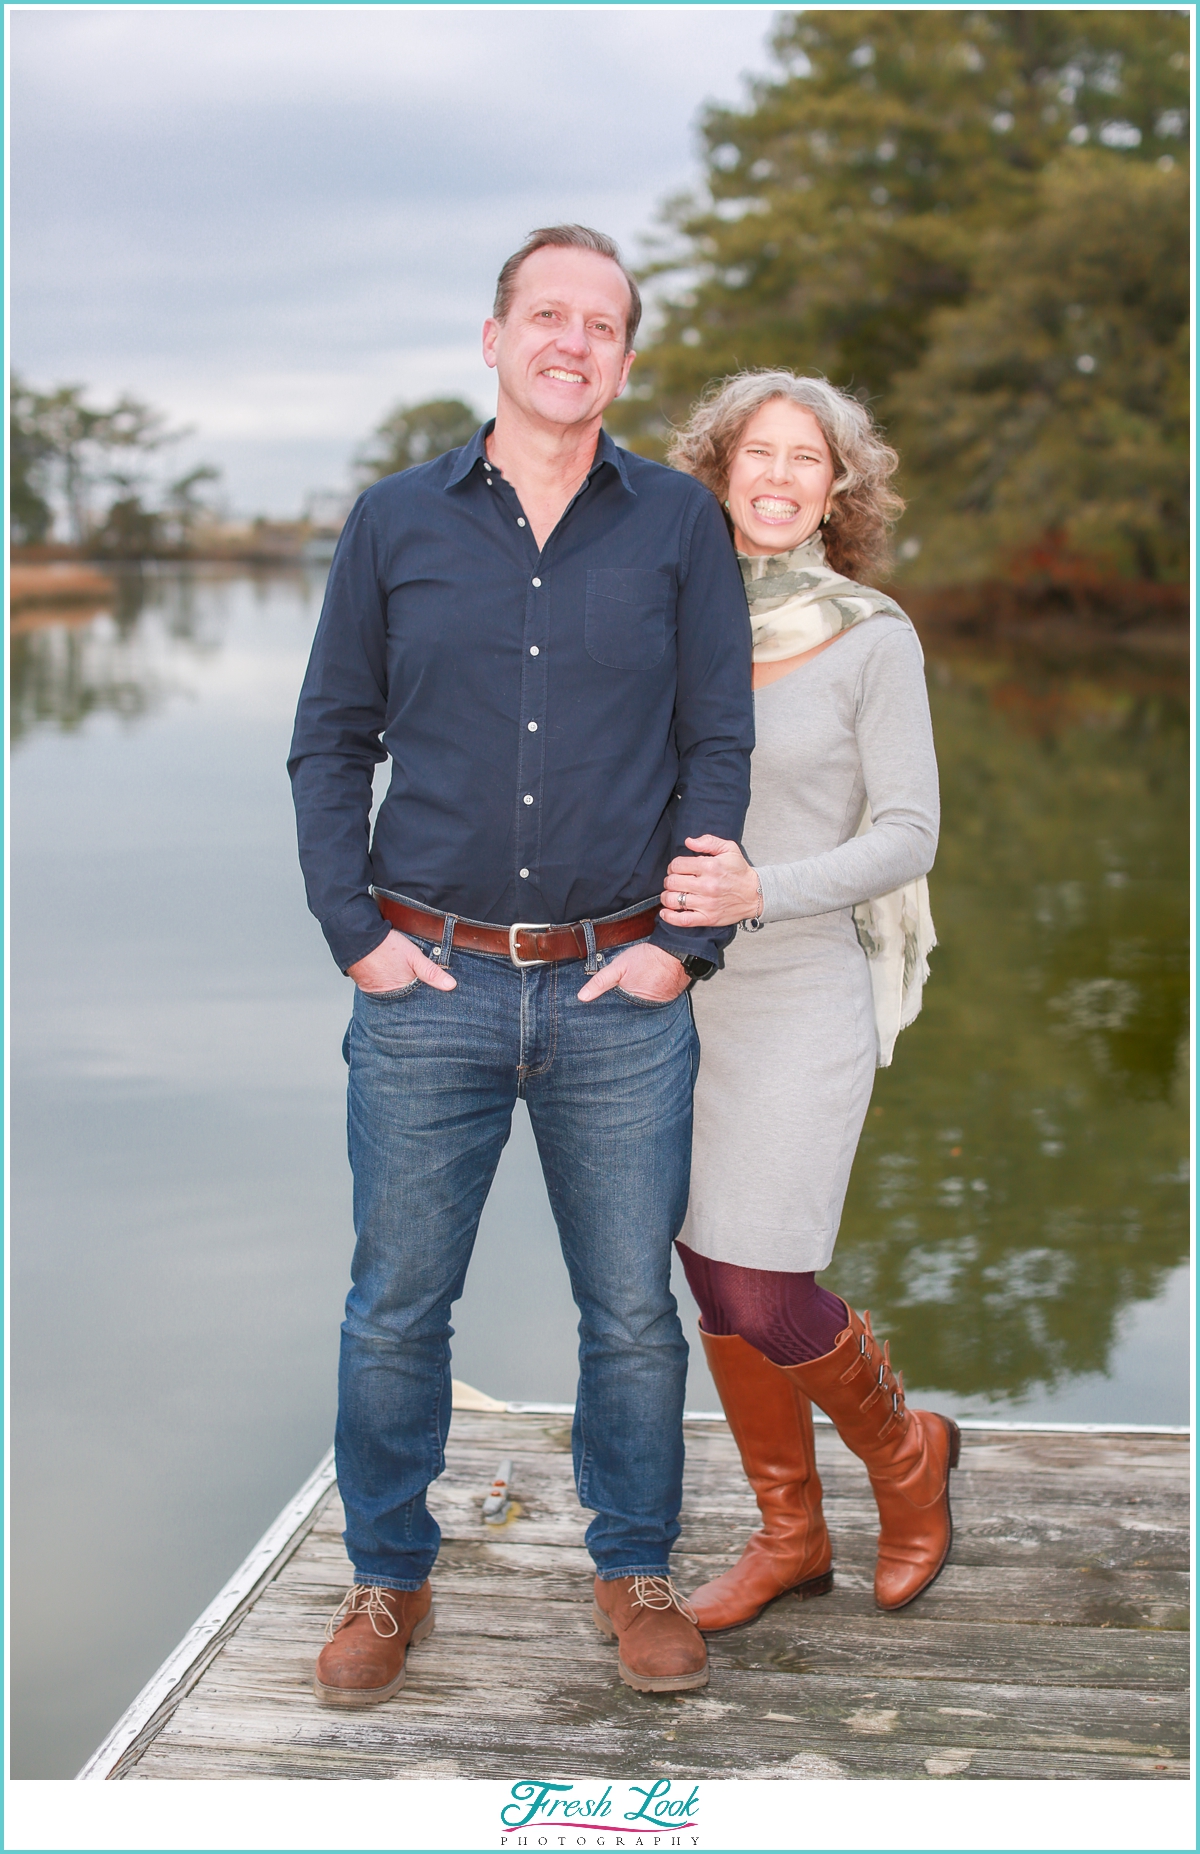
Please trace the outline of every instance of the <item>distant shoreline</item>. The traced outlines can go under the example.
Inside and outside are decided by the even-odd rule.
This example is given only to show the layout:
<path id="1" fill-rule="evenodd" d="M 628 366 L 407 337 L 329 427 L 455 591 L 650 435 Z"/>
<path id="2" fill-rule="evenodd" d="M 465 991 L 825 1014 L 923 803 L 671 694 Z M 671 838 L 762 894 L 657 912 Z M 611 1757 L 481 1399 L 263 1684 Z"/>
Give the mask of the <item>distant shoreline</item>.
<path id="1" fill-rule="evenodd" d="M 1115 645 L 1168 656 L 1185 655 L 1190 645 L 1190 592 L 1187 584 L 1045 577 L 1027 580 L 991 578 L 974 584 L 933 588 L 904 585 L 888 588 L 929 641 L 997 639 L 1050 650 Z M 11 552 L 10 608 L 31 624 L 51 622 L 56 609 L 79 620 L 99 610 L 117 593 L 120 581 L 149 568 L 221 567 L 231 570 L 291 572 L 326 567 L 329 554 L 293 545 L 253 545 L 156 554 L 143 559 L 98 559 L 68 544 L 15 548 Z"/>

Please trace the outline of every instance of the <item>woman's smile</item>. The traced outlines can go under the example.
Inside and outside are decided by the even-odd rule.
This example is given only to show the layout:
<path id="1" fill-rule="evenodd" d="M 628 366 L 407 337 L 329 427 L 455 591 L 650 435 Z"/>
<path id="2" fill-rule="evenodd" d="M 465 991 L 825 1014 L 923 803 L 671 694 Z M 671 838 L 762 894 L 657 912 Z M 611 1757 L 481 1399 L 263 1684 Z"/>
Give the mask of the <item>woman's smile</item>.
<path id="1" fill-rule="evenodd" d="M 825 434 L 813 413 L 789 400 L 776 398 L 763 405 L 746 425 L 730 463 L 727 506 L 734 526 L 736 545 L 743 554 L 762 555 L 791 551 L 816 531 L 828 511 L 835 472 L 833 457 Z"/>
<path id="2" fill-rule="evenodd" d="M 794 502 L 771 496 L 761 496 L 753 499 L 751 506 L 762 521 L 790 523 L 795 520 L 799 512 L 799 506 Z"/>

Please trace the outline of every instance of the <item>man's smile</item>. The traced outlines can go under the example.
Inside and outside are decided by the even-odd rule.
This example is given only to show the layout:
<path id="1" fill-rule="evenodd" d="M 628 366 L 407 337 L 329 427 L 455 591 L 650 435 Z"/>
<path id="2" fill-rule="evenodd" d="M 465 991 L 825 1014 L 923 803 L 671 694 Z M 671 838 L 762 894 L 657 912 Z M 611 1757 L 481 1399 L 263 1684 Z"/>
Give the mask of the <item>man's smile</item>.
<path id="1" fill-rule="evenodd" d="M 543 370 L 544 377 L 561 380 L 573 384 L 585 384 L 585 376 L 580 373 L 556 367 L 551 367 Z"/>

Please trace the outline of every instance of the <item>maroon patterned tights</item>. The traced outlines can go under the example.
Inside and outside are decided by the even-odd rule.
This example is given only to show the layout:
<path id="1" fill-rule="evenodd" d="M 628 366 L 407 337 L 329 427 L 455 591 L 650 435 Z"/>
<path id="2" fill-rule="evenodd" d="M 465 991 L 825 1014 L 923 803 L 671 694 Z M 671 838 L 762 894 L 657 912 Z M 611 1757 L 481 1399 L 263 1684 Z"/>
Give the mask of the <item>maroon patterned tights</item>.
<path id="1" fill-rule="evenodd" d="M 704 1258 L 681 1243 L 676 1244 L 691 1291 L 699 1307 L 704 1332 L 717 1337 L 738 1335 L 779 1366 L 806 1363 L 828 1353 L 847 1324 L 847 1305 L 837 1296 L 816 1284 L 815 1273 L 794 1273 L 750 1268 Z"/>

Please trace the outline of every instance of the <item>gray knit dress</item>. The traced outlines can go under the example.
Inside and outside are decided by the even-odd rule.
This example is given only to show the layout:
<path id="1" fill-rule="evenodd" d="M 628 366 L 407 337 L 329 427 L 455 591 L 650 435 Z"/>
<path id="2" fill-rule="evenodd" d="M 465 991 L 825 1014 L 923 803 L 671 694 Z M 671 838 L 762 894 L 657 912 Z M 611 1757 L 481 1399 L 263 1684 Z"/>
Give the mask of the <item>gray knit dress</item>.
<path id="1" fill-rule="evenodd" d="M 832 1256 L 852 1164 L 872 1090 L 877 1046 L 870 974 L 850 912 L 856 903 L 891 892 L 930 870 L 936 849 L 939 815 L 937 772 L 920 647 L 911 625 L 896 617 L 876 615 L 846 630 L 820 654 L 757 693 L 752 795 L 742 842 L 762 881 L 765 925 L 759 932 L 740 931 L 725 953 L 725 969 L 691 992 L 702 1051 L 696 1094 L 690 1199 L 680 1241 L 710 1259 L 776 1271 L 822 1270 Z M 867 800 L 875 827 L 855 836 Z"/>

